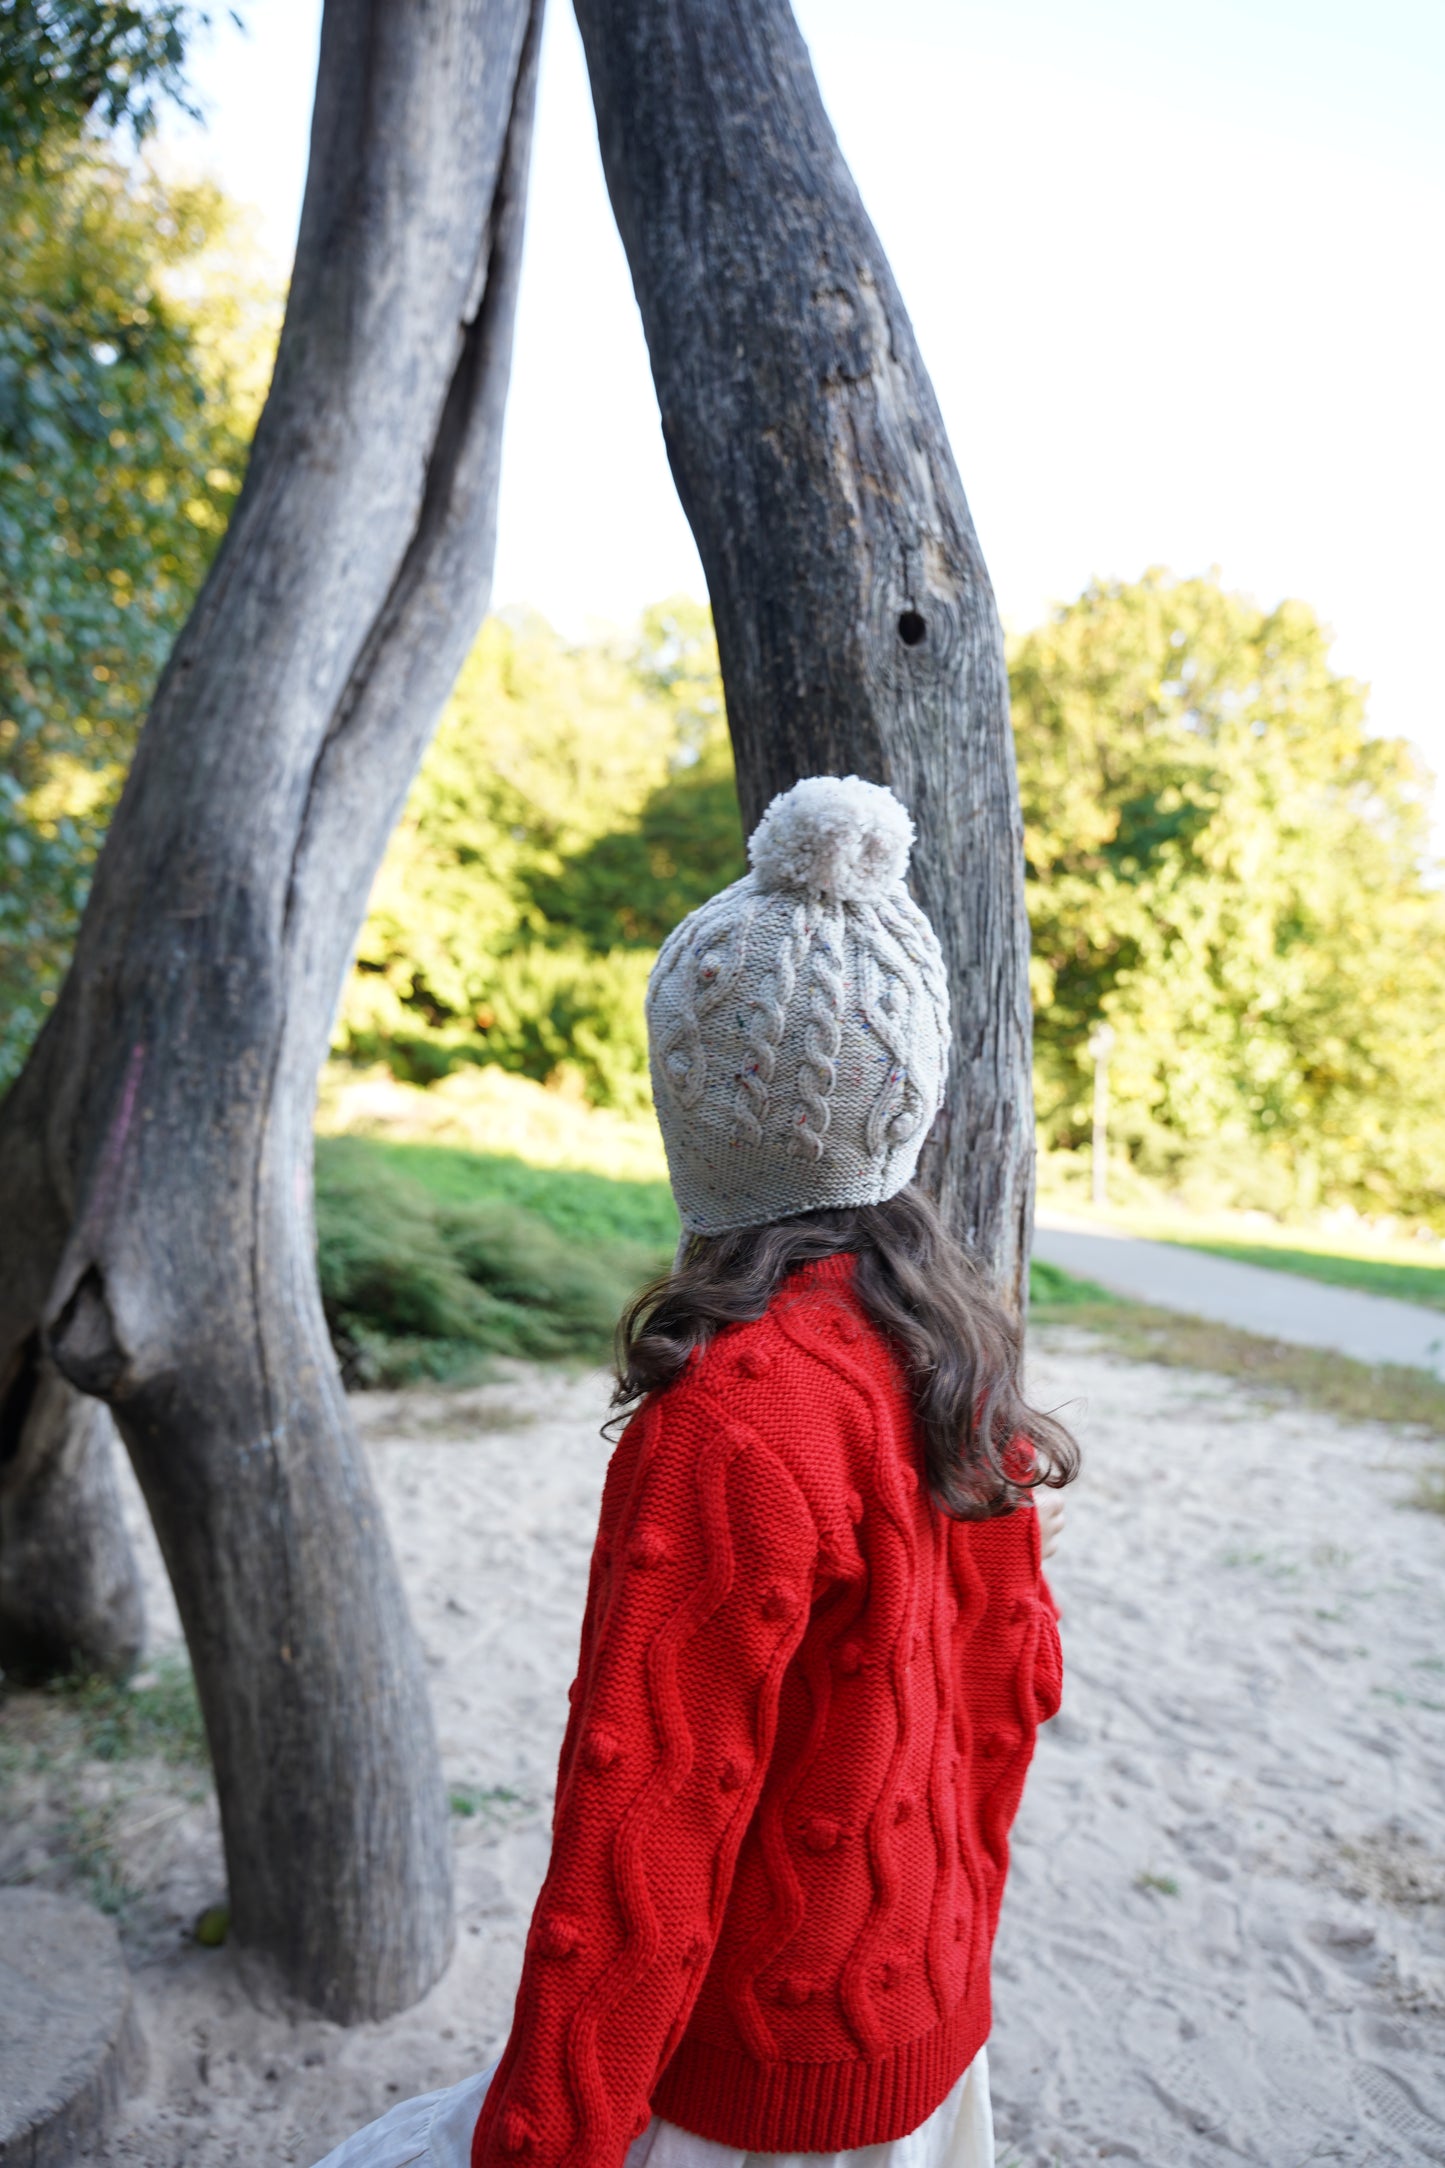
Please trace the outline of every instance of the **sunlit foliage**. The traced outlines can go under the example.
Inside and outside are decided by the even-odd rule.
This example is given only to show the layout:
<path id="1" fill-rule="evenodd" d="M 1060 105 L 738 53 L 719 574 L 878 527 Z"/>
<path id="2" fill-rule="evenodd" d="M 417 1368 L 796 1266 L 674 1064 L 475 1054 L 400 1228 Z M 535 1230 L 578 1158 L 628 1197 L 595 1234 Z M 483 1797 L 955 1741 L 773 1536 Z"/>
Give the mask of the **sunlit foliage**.
<path id="1" fill-rule="evenodd" d="M 98 845 L 164 658 L 197 590 L 239 489 L 276 332 L 277 304 L 251 263 L 244 230 L 213 186 L 170 184 L 91 143 L 67 146 L 7 186 L 0 198 L 0 510 L 0 946 L 0 1083 L 13 1073 L 60 978 Z"/>
<path id="2" fill-rule="evenodd" d="M 0 0 L 0 158 L 16 164 L 54 146 L 58 138 L 78 136 L 86 126 L 116 130 L 127 126 L 137 142 L 153 130 L 159 106 L 167 99 L 188 107 L 185 77 L 186 48 L 193 35 L 211 21 L 211 11 L 179 0 Z"/>
<path id="3" fill-rule="evenodd" d="M 354 974 L 343 1001 L 338 1044 L 355 1057 L 383 1055 L 402 1075 L 421 1080 L 460 1060 L 490 1061 L 582 1091 L 598 1103 L 635 1108 L 648 1097 L 641 997 L 656 944 L 677 917 L 742 870 L 742 843 L 710 623 L 699 605 L 676 601 L 648 612 L 635 640 L 568 645 L 539 620 L 489 621 L 464 671 L 377 880 Z"/>
<path id="4" fill-rule="evenodd" d="M 1445 1056 L 1445 908 L 1427 862 L 1427 781 L 1406 743 L 1367 736 L 1363 688 L 1329 668 L 1326 636 L 1310 609 L 1294 601 L 1266 613 L 1207 579 L 1176 581 L 1156 572 L 1137 583 L 1096 585 L 1012 648 L 1011 666 L 1033 929 L 1040 1119 L 1048 1141 L 1082 1144 L 1090 1117 L 1087 1030 L 1101 1016 L 1117 1029 L 1110 1078 L 1117 1138 L 1144 1170 L 1175 1179 L 1206 1162 L 1217 1193 L 1280 1208 L 1328 1200 L 1431 1218 L 1443 1211 L 1438 1079 Z"/>

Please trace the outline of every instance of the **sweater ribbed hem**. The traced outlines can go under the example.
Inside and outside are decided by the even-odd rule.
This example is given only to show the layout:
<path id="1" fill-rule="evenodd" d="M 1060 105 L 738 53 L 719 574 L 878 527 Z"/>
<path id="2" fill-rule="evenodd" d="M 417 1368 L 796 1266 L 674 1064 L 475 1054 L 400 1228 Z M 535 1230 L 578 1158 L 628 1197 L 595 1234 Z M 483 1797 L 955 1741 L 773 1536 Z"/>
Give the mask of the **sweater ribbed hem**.
<path id="1" fill-rule="evenodd" d="M 685 2037 L 652 2093 L 654 2113 L 695 2134 L 733 2148 L 755 2153 L 836 2152 L 891 2141 L 911 2133 L 941 2104 L 988 2038 L 991 2020 L 988 1975 L 935 2031 L 904 2043 L 883 2058 L 811 2063 L 760 2063 L 745 2054 Z"/>

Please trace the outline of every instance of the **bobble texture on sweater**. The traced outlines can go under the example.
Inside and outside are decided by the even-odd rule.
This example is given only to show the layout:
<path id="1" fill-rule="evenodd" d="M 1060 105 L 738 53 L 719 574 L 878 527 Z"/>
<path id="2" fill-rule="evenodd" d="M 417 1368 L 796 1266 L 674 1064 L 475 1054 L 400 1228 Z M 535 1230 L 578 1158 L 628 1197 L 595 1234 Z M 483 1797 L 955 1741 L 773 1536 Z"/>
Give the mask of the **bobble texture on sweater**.
<path id="1" fill-rule="evenodd" d="M 1017 1807 L 1038 1724 L 1057 1709 L 1062 1679 L 1055 1610 L 1040 1572 L 1037 1517 L 1029 1505 L 999 1520 L 959 1524 L 940 1514 L 919 1477 L 912 1410 L 894 1359 L 851 1293 L 852 1261 L 841 1257 L 795 1274 L 762 1321 L 722 1333 L 674 1388 L 646 1403 L 626 1429 L 609 1468 L 559 1779 L 552 1860 L 532 1923 L 511 2036 L 475 2131 L 472 2168 L 617 2168 L 651 2113 L 746 2152 L 838 2151 L 901 2137 L 934 2111 L 988 2036 L 990 1956 Z"/>

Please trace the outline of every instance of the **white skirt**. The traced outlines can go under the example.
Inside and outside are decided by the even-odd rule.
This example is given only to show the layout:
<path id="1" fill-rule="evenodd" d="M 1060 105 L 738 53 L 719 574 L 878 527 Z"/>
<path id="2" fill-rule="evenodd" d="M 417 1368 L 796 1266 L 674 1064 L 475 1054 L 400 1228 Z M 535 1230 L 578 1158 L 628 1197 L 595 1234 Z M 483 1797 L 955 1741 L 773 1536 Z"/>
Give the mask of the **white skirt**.
<path id="1" fill-rule="evenodd" d="M 656 2117 L 628 2150 L 624 2168 L 994 2168 L 994 2145 L 985 2048 L 980 2052 L 942 2104 L 915 2131 L 899 2139 L 832 2154 L 751 2154 L 689 2133 Z M 495 2066 L 450 2088 L 402 2102 L 329 2153 L 316 2168 L 470 2168 L 472 2138 Z"/>

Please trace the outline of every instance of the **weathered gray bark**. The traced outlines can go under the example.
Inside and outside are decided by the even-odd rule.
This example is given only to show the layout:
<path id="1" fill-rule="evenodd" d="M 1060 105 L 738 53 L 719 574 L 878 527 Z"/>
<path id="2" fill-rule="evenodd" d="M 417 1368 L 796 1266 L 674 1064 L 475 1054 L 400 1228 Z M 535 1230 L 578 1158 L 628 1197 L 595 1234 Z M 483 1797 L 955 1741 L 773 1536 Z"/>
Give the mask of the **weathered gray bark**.
<path id="1" fill-rule="evenodd" d="M 18 1348 L 7 1390 L 0 1397 L 0 1666 L 9 1677 L 32 1683 L 68 1670 L 124 1678 L 142 1650 L 145 1620 L 141 1583 L 122 1524 L 114 1464 L 114 1427 L 104 1404 L 77 1392 L 42 1356 L 35 1336 Z"/>
<path id="2" fill-rule="evenodd" d="M 671 466 L 708 577 L 746 821 L 803 773 L 856 773 L 895 787 L 920 829 L 913 883 L 945 946 L 955 1009 L 948 1101 L 925 1154 L 923 1173 L 956 1233 L 975 1249 L 1016 1304 L 1023 1298 L 1032 1207 L 1033 1135 L 1022 844 L 1001 633 L 991 588 L 939 412 L 890 270 L 836 142 L 786 0 L 574 0 L 587 54 L 606 176 L 644 322 Z"/>
<path id="3" fill-rule="evenodd" d="M 0 1223 L 17 1231 L 0 1258 L 0 1360 L 40 1324 L 59 1370 L 112 1407 L 153 1515 L 188 1636 L 217 1775 L 236 1939 L 289 1995 L 344 2021 L 394 2011 L 426 1990 L 451 1947 L 450 1861 L 444 1802 L 420 1656 L 328 1342 L 314 1274 L 309 1138 L 316 1074 L 371 880 L 416 762 L 487 604 L 541 0 L 326 0 L 307 192 L 276 375 L 231 529 L 159 689 L 99 866 L 70 979 L 0 1117 Z"/>

